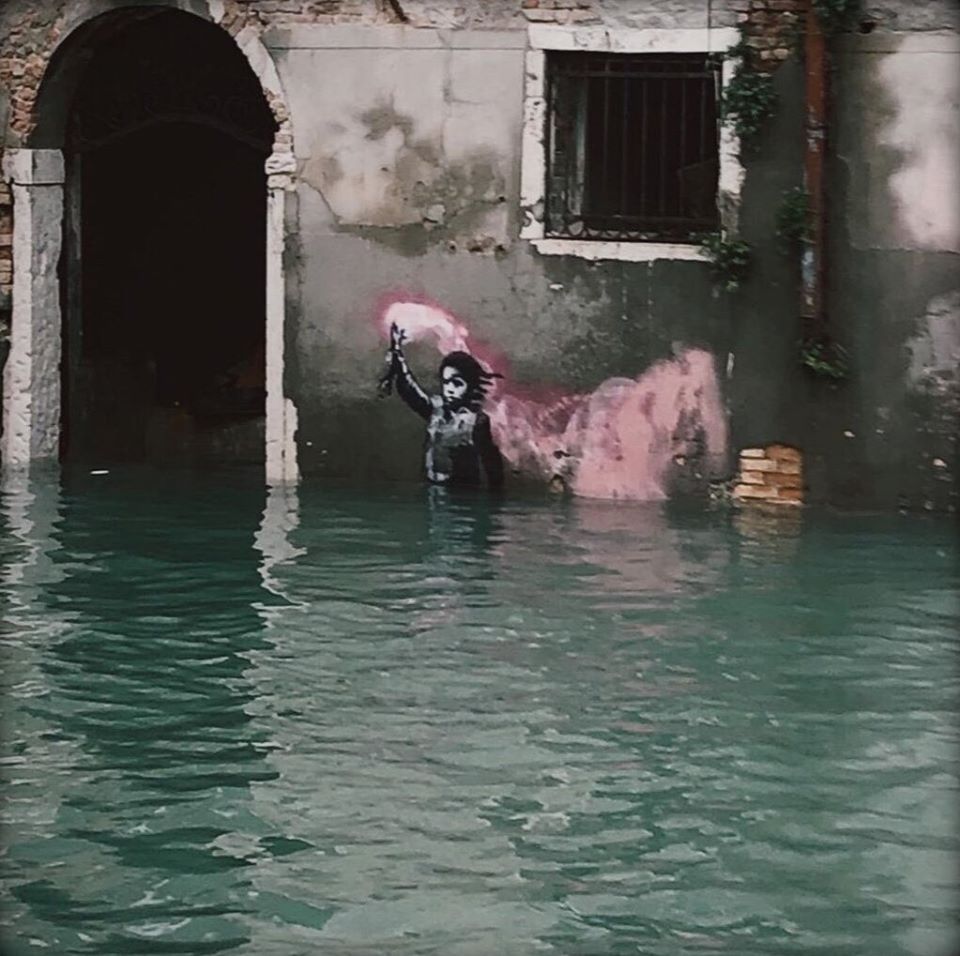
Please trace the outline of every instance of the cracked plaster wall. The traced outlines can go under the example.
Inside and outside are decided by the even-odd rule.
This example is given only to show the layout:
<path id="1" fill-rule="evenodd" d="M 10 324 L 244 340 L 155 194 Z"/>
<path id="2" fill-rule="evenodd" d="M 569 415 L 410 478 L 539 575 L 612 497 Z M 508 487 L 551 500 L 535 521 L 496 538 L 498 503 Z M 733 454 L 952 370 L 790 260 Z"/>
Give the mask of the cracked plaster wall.
<path id="1" fill-rule="evenodd" d="M 514 34 L 506 37 L 513 49 L 497 47 L 501 34 L 482 34 L 474 47 L 453 47 L 439 33 L 422 33 L 418 46 L 381 49 L 374 58 L 359 48 L 289 48 L 284 59 L 285 69 L 310 77 L 310 81 L 289 83 L 299 141 L 304 143 L 300 179 L 303 186 L 313 191 L 326 209 L 328 228 L 341 232 L 371 229 L 401 250 L 422 251 L 426 246 L 453 241 L 490 249 L 509 244 L 516 205 L 514 135 L 520 108 L 515 92 L 522 76 L 523 54 Z M 368 42 L 369 31 L 354 31 L 351 38 L 321 30 L 297 30 L 298 38 L 286 42 Z M 381 43 L 399 35 L 399 30 L 380 29 Z"/>

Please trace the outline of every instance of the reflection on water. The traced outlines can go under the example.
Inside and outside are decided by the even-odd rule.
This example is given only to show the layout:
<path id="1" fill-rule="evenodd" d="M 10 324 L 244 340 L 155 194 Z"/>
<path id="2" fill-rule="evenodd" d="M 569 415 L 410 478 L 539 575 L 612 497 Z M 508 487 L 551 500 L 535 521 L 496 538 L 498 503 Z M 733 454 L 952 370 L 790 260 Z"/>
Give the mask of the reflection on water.
<path id="1" fill-rule="evenodd" d="M 953 643 L 958 618 L 955 544 L 949 527 L 918 518 L 730 515 L 615 503 L 498 500 L 411 488 L 366 493 L 317 487 L 261 489 L 254 477 L 127 474 L 7 480 L 2 499 L 3 715 L 3 952 L 441 954 L 950 954 L 957 889 L 958 735 L 952 715 L 958 686 Z"/>

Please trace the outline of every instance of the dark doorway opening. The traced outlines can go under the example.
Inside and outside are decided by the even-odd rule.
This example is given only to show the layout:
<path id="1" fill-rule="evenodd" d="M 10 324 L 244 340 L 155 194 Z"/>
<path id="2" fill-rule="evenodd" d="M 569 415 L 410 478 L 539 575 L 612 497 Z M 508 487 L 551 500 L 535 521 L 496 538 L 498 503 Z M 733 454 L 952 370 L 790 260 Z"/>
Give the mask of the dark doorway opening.
<path id="1" fill-rule="evenodd" d="M 68 133 L 67 238 L 65 297 L 63 456 L 84 461 L 262 461 L 264 453 L 265 276 L 266 186 L 263 164 L 270 151 L 275 125 L 255 75 L 231 39 L 218 28 L 186 13 L 156 10 L 120 25 L 97 48 L 77 90 Z"/>

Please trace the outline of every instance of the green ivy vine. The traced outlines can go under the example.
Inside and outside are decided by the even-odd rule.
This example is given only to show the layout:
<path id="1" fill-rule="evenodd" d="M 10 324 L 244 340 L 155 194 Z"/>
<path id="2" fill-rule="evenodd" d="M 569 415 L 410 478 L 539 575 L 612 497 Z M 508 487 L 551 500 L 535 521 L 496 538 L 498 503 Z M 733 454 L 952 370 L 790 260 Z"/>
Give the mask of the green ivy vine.
<path id="1" fill-rule="evenodd" d="M 796 187 L 785 192 L 776 214 L 776 234 L 782 247 L 789 251 L 794 251 L 799 244 L 809 239 L 811 235 L 810 215 L 811 211 L 809 194 L 803 187 Z"/>
<path id="2" fill-rule="evenodd" d="M 777 99 L 771 76 L 756 69 L 746 32 L 742 28 L 739 41 L 726 55 L 737 61 L 731 79 L 721 94 L 720 111 L 722 121 L 733 129 L 743 143 L 750 143 L 775 111 Z M 728 291 L 736 290 L 749 272 L 752 257 L 750 246 L 742 240 L 730 239 L 721 231 L 698 237 L 700 248 L 710 262 L 712 277 Z M 782 247 L 793 251 L 811 236 L 811 206 L 809 194 L 800 186 L 786 192 L 776 214 L 776 235 Z M 836 382 L 845 379 L 849 373 L 846 351 L 825 334 L 807 336 L 799 345 L 800 363 L 811 375 Z M 813 0 L 814 10 L 825 33 L 833 34 L 847 27 L 860 6 L 860 0 Z M 798 22 L 795 41 L 801 54 L 803 31 Z"/>
<path id="3" fill-rule="evenodd" d="M 710 262 L 710 272 L 713 279 L 722 285 L 726 291 L 735 291 L 748 274 L 752 258 L 750 245 L 743 240 L 729 239 L 722 232 L 706 233 L 699 236 L 700 248 Z"/>
<path id="4" fill-rule="evenodd" d="M 847 378 L 848 370 L 847 353 L 840 345 L 826 338 L 815 338 L 806 340 L 801 344 L 800 351 L 801 363 L 806 370 L 817 377 L 839 381 Z"/>
<path id="5" fill-rule="evenodd" d="M 738 61 L 730 81 L 723 90 L 720 106 L 721 118 L 733 128 L 742 140 L 748 142 L 755 137 L 767 119 L 773 114 L 778 99 L 770 76 L 755 69 L 751 61 L 752 51 L 745 36 L 742 32 L 740 41 L 729 50 L 728 56 Z"/>

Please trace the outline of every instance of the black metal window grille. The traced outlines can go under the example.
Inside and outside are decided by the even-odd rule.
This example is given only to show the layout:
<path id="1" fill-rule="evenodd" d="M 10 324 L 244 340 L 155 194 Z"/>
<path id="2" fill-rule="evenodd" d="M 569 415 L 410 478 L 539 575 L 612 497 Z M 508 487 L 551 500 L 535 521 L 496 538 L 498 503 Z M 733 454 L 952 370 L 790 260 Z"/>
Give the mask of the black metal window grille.
<path id="1" fill-rule="evenodd" d="M 553 52 L 547 58 L 547 158 L 546 235 L 555 237 L 639 241 L 691 241 L 696 233 L 717 229 L 718 131 L 717 96 L 719 81 L 718 67 L 707 54 L 625 54 Z"/>

